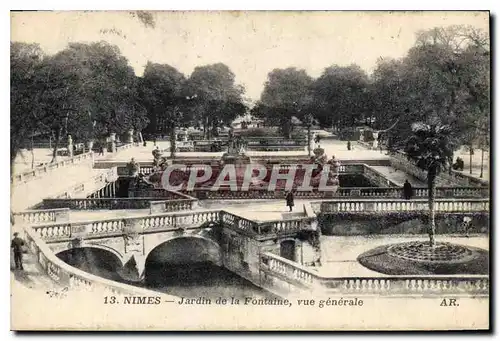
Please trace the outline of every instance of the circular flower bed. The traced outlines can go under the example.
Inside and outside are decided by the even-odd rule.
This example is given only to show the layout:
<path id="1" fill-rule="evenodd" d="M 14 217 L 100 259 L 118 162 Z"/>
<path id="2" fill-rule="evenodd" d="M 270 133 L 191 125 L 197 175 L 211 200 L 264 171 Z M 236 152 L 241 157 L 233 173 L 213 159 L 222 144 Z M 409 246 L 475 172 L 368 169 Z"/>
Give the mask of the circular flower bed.
<path id="1" fill-rule="evenodd" d="M 482 249 L 449 243 L 437 242 L 433 248 L 428 242 L 415 241 L 410 242 L 387 245 L 375 248 L 364 253 L 358 257 L 358 261 L 364 266 L 372 270 L 389 275 L 418 275 L 441 274 L 488 274 L 489 256 L 488 251 Z"/>

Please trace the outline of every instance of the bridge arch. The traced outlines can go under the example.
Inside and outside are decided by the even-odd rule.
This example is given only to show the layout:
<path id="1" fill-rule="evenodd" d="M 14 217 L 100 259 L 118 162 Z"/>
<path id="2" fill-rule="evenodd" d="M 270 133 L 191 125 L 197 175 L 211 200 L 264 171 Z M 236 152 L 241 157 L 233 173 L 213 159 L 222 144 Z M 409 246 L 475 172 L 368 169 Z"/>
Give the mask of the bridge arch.
<path id="1" fill-rule="evenodd" d="M 149 252 L 145 255 L 144 277 L 149 286 L 168 282 L 169 278 L 177 280 L 181 278 L 185 278 L 186 282 L 195 281 L 194 277 L 199 276 L 207 264 L 218 266 L 222 266 L 222 251 L 220 245 L 213 239 L 198 235 L 182 235 L 162 241 Z"/>
<path id="2" fill-rule="evenodd" d="M 109 279 L 115 279 L 118 273 L 123 266 L 123 260 L 119 252 L 111 248 L 99 245 L 83 246 L 65 249 L 56 253 L 57 257 L 66 263 L 81 270 Z"/>

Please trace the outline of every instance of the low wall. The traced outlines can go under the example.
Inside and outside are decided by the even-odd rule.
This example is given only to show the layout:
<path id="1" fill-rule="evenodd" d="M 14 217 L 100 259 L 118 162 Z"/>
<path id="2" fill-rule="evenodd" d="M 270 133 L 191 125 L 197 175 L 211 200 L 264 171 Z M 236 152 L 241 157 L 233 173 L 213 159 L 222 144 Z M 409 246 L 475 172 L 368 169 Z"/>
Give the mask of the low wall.
<path id="1" fill-rule="evenodd" d="M 105 279 L 80 270 L 67 264 L 57 257 L 44 241 L 40 237 L 37 232 L 29 227 L 24 229 L 26 243 L 30 250 L 34 255 L 43 272 L 56 283 L 71 290 L 81 290 L 94 293 L 99 292 L 104 296 L 108 294 L 118 296 L 116 300 L 120 300 L 120 297 L 132 295 L 137 296 L 150 296 L 159 297 L 164 300 L 173 300 L 175 297 L 157 292 Z"/>
<path id="2" fill-rule="evenodd" d="M 354 235 L 393 234 L 427 234 L 428 222 L 428 217 L 420 214 L 412 213 L 407 214 L 386 214 L 375 217 L 349 216 L 341 214 L 337 215 L 319 215 L 318 220 L 322 233 L 326 235 L 339 235 L 343 236 Z M 464 215 L 437 215 L 435 220 L 436 226 L 436 234 L 463 234 L 466 232 L 462 224 Z M 488 214 L 482 213 L 467 215 L 472 219 L 468 233 L 489 233 L 490 218 Z"/>
<path id="3" fill-rule="evenodd" d="M 165 212 L 169 212 L 182 211 L 191 210 L 196 208 L 198 200 L 194 198 L 192 199 L 176 199 L 172 200 L 154 201 L 149 201 L 150 207 L 150 213 L 153 214 Z"/>
<path id="4" fill-rule="evenodd" d="M 294 292 L 306 294 L 313 292 L 317 296 L 334 294 L 343 295 L 374 295 L 434 295 L 438 296 L 467 294 L 468 295 L 489 296 L 489 275 L 443 275 L 421 276 L 417 275 L 409 276 L 358 277 L 331 277 L 323 276 L 316 272 L 314 268 L 306 267 L 278 256 L 271 253 L 263 253 L 260 257 L 260 286 L 276 293 L 290 294 Z"/>
<path id="5" fill-rule="evenodd" d="M 11 185 L 16 186 L 42 178 L 46 175 L 58 170 L 64 168 L 70 167 L 76 165 L 88 164 L 91 169 L 94 163 L 93 152 L 81 154 L 68 159 L 64 159 L 55 163 L 50 163 L 43 166 L 12 175 L 11 180 Z"/>
<path id="6" fill-rule="evenodd" d="M 15 224 L 20 223 L 30 224 L 34 224 L 52 222 L 65 222 L 69 221 L 70 212 L 69 208 L 58 208 L 54 209 L 32 210 L 27 210 L 19 212 L 14 213 Z"/>

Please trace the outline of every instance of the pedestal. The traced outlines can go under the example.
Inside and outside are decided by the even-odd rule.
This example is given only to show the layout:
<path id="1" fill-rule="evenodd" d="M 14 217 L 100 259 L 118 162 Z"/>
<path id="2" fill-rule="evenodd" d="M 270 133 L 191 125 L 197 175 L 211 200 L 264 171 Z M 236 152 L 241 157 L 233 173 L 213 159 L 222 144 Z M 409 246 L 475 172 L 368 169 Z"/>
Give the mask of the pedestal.
<path id="1" fill-rule="evenodd" d="M 112 153 L 116 152 L 116 135 L 115 133 L 111 133 L 108 139 L 107 146 L 108 152 L 112 152 Z"/>
<path id="2" fill-rule="evenodd" d="M 133 144 L 134 142 L 133 136 L 134 130 L 132 129 L 127 132 L 127 143 L 129 144 Z"/>
<path id="3" fill-rule="evenodd" d="M 73 157 L 74 153 L 73 155 L 73 143 L 71 135 L 68 135 L 67 147 L 68 151 L 68 155 L 69 157 Z"/>

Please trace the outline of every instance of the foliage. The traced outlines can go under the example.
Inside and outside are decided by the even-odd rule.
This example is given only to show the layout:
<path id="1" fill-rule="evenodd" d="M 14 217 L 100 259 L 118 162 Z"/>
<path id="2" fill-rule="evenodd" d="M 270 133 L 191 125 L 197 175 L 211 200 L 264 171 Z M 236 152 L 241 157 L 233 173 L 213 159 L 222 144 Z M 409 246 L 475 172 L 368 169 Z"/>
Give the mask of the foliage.
<path id="1" fill-rule="evenodd" d="M 427 171 L 427 175 L 429 194 L 429 213 L 430 217 L 429 230 L 430 245 L 435 246 L 434 236 L 435 234 L 435 213 L 434 209 L 435 187 L 436 178 L 439 173 L 451 166 L 453 159 L 453 152 L 456 147 L 453 143 L 450 137 L 452 131 L 450 125 L 442 125 L 436 116 L 428 123 L 420 122 L 412 125 L 413 134 L 405 141 L 405 151 L 409 159 L 412 159 L 419 168 Z"/>
<path id="2" fill-rule="evenodd" d="M 236 117 L 244 115 L 248 111 L 243 98 L 244 88 L 235 82 L 235 76 L 228 66 L 222 63 L 218 63 L 196 67 L 187 81 L 186 88 L 186 92 L 190 97 L 194 99 L 189 106 L 193 120 L 197 121 L 198 125 L 203 127 L 207 138 L 218 134 L 218 129 L 225 125 L 229 125 Z"/>
<path id="3" fill-rule="evenodd" d="M 278 126 L 282 129 L 283 136 L 289 138 L 293 129 L 293 123 L 292 118 L 295 117 L 299 119 L 303 119 L 310 109 L 310 105 L 312 101 L 311 92 L 311 87 L 313 80 L 305 71 L 294 68 L 288 68 L 286 69 L 275 69 L 270 72 L 259 102 L 257 104 L 252 113 L 254 116 L 263 118 L 269 123 Z"/>
<path id="4" fill-rule="evenodd" d="M 324 126 L 329 126 L 333 124 L 343 127 L 348 126 L 355 126 L 358 120 L 364 119 L 367 109 L 367 90 L 369 81 L 368 76 L 359 66 L 355 65 L 344 67 L 334 65 L 325 69 L 321 76 L 314 82 L 313 86 L 314 101 L 313 101 L 317 119 Z"/>
<path id="5" fill-rule="evenodd" d="M 35 44 L 29 44 L 13 42 L 11 45 L 10 59 L 11 73 L 11 85 L 10 92 L 11 100 L 10 147 L 10 158 L 11 164 L 22 147 L 24 142 L 34 134 L 41 130 L 36 119 L 39 113 L 39 108 L 37 98 L 33 95 L 38 92 L 37 87 L 37 79 L 39 72 L 40 66 L 43 60 L 44 56 L 39 46 Z"/>

